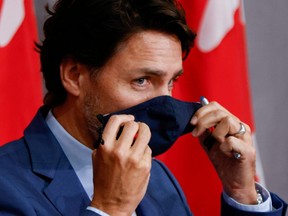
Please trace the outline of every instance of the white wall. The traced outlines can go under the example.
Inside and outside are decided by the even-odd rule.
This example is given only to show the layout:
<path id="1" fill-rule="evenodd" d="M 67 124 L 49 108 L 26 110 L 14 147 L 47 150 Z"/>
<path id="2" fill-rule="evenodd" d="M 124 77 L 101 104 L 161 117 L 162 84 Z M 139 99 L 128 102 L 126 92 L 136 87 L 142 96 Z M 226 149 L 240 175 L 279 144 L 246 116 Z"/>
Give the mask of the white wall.
<path id="1" fill-rule="evenodd" d="M 252 95 L 254 106 L 254 118 L 256 121 L 256 134 L 264 170 L 266 183 L 269 189 L 280 194 L 283 199 L 288 200 L 288 127 L 287 128 L 288 120 L 288 25 L 288 0 L 245 0 L 244 4 L 245 8 L 247 29 L 250 74 L 252 91 Z"/>

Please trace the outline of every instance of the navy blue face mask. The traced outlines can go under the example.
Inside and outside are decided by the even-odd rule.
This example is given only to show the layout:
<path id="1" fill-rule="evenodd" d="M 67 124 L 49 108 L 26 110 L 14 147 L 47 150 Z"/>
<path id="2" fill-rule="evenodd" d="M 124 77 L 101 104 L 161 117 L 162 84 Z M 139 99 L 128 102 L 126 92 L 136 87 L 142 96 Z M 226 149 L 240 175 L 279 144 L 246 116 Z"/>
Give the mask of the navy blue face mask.
<path id="1" fill-rule="evenodd" d="M 152 150 L 152 155 L 155 156 L 159 155 L 167 151 L 181 135 L 183 135 L 192 131 L 194 127 L 190 123 L 190 121 L 195 112 L 201 107 L 201 103 L 188 102 L 184 102 L 173 98 L 169 96 L 160 96 L 150 100 L 127 109 L 106 115 L 97 115 L 103 126 L 102 131 L 109 119 L 112 115 L 121 114 L 130 114 L 134 116 L 136 122 L 141 122 L 146 123 L 149 127 L 151 131 L 151 137 L 149 145 Z M 101 142 L 102 138 L 100 133 L 100 139 L 95 145 L 96 149 Z"/>

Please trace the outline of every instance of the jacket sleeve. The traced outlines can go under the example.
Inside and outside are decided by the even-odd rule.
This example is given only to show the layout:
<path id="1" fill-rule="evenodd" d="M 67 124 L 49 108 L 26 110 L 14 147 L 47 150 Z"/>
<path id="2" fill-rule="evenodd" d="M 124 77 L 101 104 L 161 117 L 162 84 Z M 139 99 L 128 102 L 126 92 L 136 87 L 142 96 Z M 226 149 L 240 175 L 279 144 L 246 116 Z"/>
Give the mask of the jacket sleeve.
<path id="1" fill-rule="evenodd" d="M 223 198 L 223 196 L 222 195 L 221 202 L 221 216 L 232 216 L 230 215 L 237 216 L 285 216 L 287 208 L 287 203 L 276 195 L 277 194 L 269 193 L 271 194 L 273 209 L 273 211 L 269 212 L 260 212 L 262 213 L 256 212 L 252 212 L 242 211 L 235 208 L 227 204 Z"/>

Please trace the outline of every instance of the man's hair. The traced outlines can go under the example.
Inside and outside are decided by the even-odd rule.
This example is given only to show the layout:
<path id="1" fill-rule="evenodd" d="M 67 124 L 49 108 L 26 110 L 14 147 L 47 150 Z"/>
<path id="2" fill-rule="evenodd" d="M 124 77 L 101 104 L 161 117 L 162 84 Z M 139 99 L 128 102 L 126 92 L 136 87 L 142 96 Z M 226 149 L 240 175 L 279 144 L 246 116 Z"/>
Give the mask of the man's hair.
<path id="1" fill-rule="evenodd" d="M 101 69 L 115 53 L 120 44 L 128 40 L 133 34 L 147 30 L 152 30 L 177 36 L 181 43 L 183 54 L 183 60 L 187 57 L 194 41 L 195 35 L 187 25 L 183 8 L 176 0 L 59 0 L 55 5 L 52 12 L 47 6 L 47 10 L 50 16 L 44 24 L 44 32 L 45 38 L 42 44 L 37 45 L 41 60 L 41 69 L 43 73 L 47 90 L 48 91 L 44 99 L 44 104 L 50 107 L 54 107 L 61 104 L 65 101 L 67 94 L 61 82 L 60 75 L 60 65 L 63 58 L 70 57 L 91 68 L 91 75 Z"/>

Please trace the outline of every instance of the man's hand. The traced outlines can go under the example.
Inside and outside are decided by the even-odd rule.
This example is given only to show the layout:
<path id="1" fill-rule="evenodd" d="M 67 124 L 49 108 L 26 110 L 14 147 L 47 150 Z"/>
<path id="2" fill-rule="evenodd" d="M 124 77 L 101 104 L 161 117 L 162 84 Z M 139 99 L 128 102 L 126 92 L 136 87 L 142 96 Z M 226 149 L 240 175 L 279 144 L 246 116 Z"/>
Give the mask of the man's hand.
<path id="1" fill-rule="evenodd" d="M 254 179 L 255 175 L 255 168 L 256 154 L 252 142 L 251 131 L 248 125 L 241 123 L 246 127 L 246 132 L 243 134 L 234 135 L 240 130 L 240 120 L 225 109 L 216 102 L 212 102 L 207 105 L 199 109 L 191 120 L 191 124 L 195 125 L 195 128 L 192 133 L 195 137 L 199 137 L 201 144 L 206 151 L 216 170 L 221 180 L 226 193 L 237 201 L 243 204 L 256 204 L 257 194 L 255 188 L 255 183 Z M 237 159 L 232 156 L 234 152 L 240 153 L 241 157 Z M 206 142 L 211 142 L 207 144 L 213 146 L 208 150 L 205 146 Z"/>
<path id="2" fill-rule="evenodd" d="M 111 215 L 115 215 L 119 216 L 124 215 L 131 216 L 140 202 L 143 198 L 145 194 L 149 180 L 152 159 L 151 150 L 148 145 L 151 135 L 150 130 L 146 124 L 142 123 L 138 123 L 134 121 L 134 117 L 130 115 L 115 115 L 110 118 L 103 132 L 104 145 L 100 145 L 98 149 L 93 152 L 94 187 L 94 194 L 91 205 Z M 120 127 L 123 127 L 120 137 L 116 140 Z"/>

